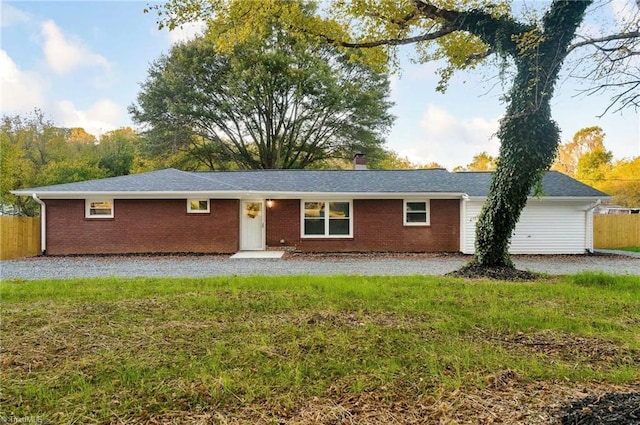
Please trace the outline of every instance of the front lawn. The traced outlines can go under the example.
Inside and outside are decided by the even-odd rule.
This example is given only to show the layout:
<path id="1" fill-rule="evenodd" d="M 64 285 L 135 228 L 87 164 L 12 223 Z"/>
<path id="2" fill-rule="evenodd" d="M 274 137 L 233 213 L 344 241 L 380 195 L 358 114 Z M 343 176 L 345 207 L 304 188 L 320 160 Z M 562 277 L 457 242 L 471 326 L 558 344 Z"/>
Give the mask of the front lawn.
<path id="1" fill-rule="evenodd" d="M 640 277 L 584 274 L 527 283 L 488 282 L 436 277 L 363 277 L 359 276 L 229 277 L 202 279 L 114 279 L 50 281 L 3 281 L 1 285 L 1 334 L 0 417 L 18 420 L 30 418 L 46 423 L 217 423 L 267 424 L 360 423 L 508 423 L 550 423 L 560 405 L 574 398 L 609 391 L 628 391 L 640 384 Z"/>

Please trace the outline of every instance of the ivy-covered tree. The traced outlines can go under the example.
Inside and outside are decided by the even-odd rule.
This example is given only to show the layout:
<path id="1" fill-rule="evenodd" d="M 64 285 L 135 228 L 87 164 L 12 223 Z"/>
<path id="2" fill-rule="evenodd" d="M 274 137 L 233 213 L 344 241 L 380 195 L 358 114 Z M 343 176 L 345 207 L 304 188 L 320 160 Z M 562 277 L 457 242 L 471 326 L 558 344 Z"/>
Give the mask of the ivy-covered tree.
<path id="1" fill-rule="evenodd" d="M 361 62 L 353 61 L 334 46 L 293 35 L 281 27 L 281 21 L 276 17 L 269 17 L 265 23 L 265 34 L 255 33 L 223 52 L 213 30 L 204 36 L 172 48 L 171 52 L 154 63 L 138 97 L 138 104 L 129 108 L 135 121 L 145 126 L 147 140 L 162 150 L 185 150 L 209 169 L 229 168 L 229 162 L 239 168 L 256 169 L 306 168 L 330 159 L 350 159 L 357 151 L 372 156 L 384 143 L 384 134 L 391 124 L 388 75 Z M 307 6 L 304 13 L 312 14 L 314 8 Z"/>
<path id="2" fill-rule="evenodd" d="M 382 64 L 397 64 L 397 46 L 414 44 L 420 61 L 443 59 L 447 63 L 441 70 L 440 90 L 446 88 L 446 83 L 455 70 L 472 68 L 492 57 L 497 58 L 503 67 L 513 70 L 511 87 L 505 97 L 506 107 L 497 135 L 501 143 L 498 166 L 493 176 L 489 195 L 478 220 L 474 264 L 483 268 L 514 267 L 508 252 L 511 235 L 529 196 L 553 161 L 559 141 L 559 130 L 552 118 L 550 102 L 564 62 L 568 54 L 586 46 L 596 46 L 595 56 L 604 53 L 603 64 L 609 59 L 619 70 L 632 60 L 640 39 L 637 18 L 626 21 L 626 28 L 612 28 L 612 33 L 598 38 L 585 37 L 573 42 L 586 11 L 593 1 L 552 0 L 543 14 L 519 17 L 511 10 L 510 2 L 472 1 L 406 0 L 402 1 L 336 0 L 328 3 L 329 20 L 317 15 L 308 20 L 300 11 L 302 6 L 296 1 L 266 0 L 258 3 L 235 0 L 218 1 L 196 0 L 172 0 L 158 7 L 160 26 L 173 27 L 194 19 L 205 19 L 216 25 L 222 35 L 222 46 L 231 46 L 251 33 L 264 31 L 261 21 L 267 16 L 278 16 L 289 23 L 289 28 L 296 33 L 311 34 L 345 48 L 364 52 L 370 62 Z"/>

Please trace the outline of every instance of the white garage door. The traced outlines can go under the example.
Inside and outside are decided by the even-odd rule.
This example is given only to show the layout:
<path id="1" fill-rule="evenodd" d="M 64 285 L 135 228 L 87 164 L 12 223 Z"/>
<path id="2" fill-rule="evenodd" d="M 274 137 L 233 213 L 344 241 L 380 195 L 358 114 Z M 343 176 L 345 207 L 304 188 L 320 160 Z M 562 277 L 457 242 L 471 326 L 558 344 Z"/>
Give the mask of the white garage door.
<path id="1" fill-rule="evenodd" d="M 587 248 L 586 222 L 588 205 L 583 202 L 569 201 L 530 200 L 522 213 L 511 242 L 510 252 L 514 254 L 583 254 Z M 481 201 L 470 200 L 464 203 L 462 223 L 464 229 L 461 242 L 461 251 L 470 254 L 474 253 L 475 227 L 482 205 Z"/>

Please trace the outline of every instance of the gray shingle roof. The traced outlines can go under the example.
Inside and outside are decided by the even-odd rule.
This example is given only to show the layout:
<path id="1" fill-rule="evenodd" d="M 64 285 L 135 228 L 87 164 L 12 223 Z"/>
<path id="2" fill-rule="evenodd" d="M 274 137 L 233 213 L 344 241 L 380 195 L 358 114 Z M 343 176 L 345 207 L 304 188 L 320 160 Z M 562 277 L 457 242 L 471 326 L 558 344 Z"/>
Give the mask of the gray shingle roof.
<path id="1" fill-rule="evenodd" d="M 492 173 L 472 172 L 452 173 L 443 169 L 409 170 L 274 170 L 211 172 L 187 172 L 171 169 L 145 173 L 104 179 L 18 190 L 13 192 L 22 195 L 37 194 L 41 197 L 66 194 L 99 195 L 103 193 L 121 193 L 130 196 L 136 193 L 172 193 L 207 192 L 234 195 L 250 192 L 257 192 L 271 195 L 306 192 L 321 193 L 387 194 L 400 193 L 443 193 L 466 194 L 470 196 L 487 196 Z M 546 172 L 543 182 L 543 196 L 562 197 L 606 197 L 607 195 L 558 172 Z"/>
<path id="2" fill-rule="evenodd" d="M 562 173 L 555 171 L 547 171 L 543 179 L 542 186 L 542 196 L 563 197 L 608 197 L 608 195 L 590 186 L 584 184 Z M 492 172 L 462 172 L 460 173 L 453 173 L 458 175 L 459 182 L 469 196 L 486 196 L 488 195 Z"/>

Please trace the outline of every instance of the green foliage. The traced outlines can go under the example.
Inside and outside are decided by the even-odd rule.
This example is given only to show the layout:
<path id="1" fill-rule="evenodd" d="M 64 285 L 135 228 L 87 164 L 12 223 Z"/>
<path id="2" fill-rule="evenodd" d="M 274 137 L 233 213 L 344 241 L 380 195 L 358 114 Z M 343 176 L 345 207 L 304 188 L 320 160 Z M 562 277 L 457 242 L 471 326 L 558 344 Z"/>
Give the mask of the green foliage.
<path id="1" fill-rule="evenodd" d="M 100 142 L 97 147 L 97 153 L 100 159 L 98 163 L 99 167 L 105 171 L 107 177 L 126 175 L 130 174 L 132 170 L 134 160 L 136 156 L 136 144 L 138 141 L 138 135 L 131 128 L 125 128 L 105 133 L 100 139 Z"/>
<path id="2" fill-rule="evenodd" d="M 58 161 L 50 161 L 42 170 L 42 175 L 38 180 L 37 185 L 42 186 L 82 181 L 107 177 L 107 173 L 99 166 L 95 157 L 82 157 L 80 156 Z"/>
<path id="3" fill-rule="evenodd" d="M 164 152 L 179 150 L 185 151 L 211 170 L 230 168 L 230 163 L 240 168 L 257 169 L 286 168 L 304 168 L 329 159 L 349 159 L 358 151 L 374 156 L 384 142 L 382 136 L 393 120 L 388 111 L 389 82 L 386 75 L 352 60 L 327 43 L 318 43 L 286 31 L 281 17 L 270 16 L 266 22 L 241 37 L 242 41 L 229 48 L 227 26 L 211 24 L 207 36 L 174 47 L 168 56 L 163 56 L 153 65 L 138 97 L 138 104 L 129 108 L 136 122 L 148 125 L 151 129 L 145 136 L 147 141 Z M 261 10 L 270 8 L 271 3 L 267 2 L 256 7 Z"/>
<path id="4" fill-rule="evenodd" d="M 0 204 L 6 213 L 34 216 L 39 213 L 39 206 L 32 198 L 18 197 L 11 194 L 10 190 L 87 180 L 128 174 L 133 170 L 136 158 L 141 161 L 137 153 L 138 135 L 130 129 L 122 129 L 107 133 L 98 141 L 82 128 L 60 128 L 46 118 L 42 112 L 36 109 L 33 113 L 25 116 L 3 116 L 0 131 L 0 157 L 1 177 Z"/>
<path id="5" fill-rule="evenodd" d="M 613 161 L 613 155 L 611 151 L 606 150 L 604 142 L 605 134 L 600 127 L 594 126 L 581 129 L 574 135 L 572 141 L 560 145 L 552 169 L 562 172 L 573 177 L 586 184 L 594 187 L 612 196 L 615 204 L 628 207 L 636 207 L 640 205 L 640 157 Z"/>
<path id="6" fill-rule="evenodd" d="M 597 149 L 597 150 L 583 154 L 578 161 L 576 173 L 576 179 L 583 181 L 590 181 L 594 183 L 603 179 L 610 172 L 613 156 L 612 152 L 601 149 Z"/>
<path id="7" fill-rule="evenodd" d="M 406 157 L 400 157 L 395 151 L 389 150 L 385 150 L 384 154 L 377 158 L 371 158 L 367 157 L 367 162 L 368 168 L 373 169 L 386 169 L 390 170 L 397 169 L 414 169 L 419 168 L 418 164 L 413 163 Z"/>
<path id="8" fill-rule="evenodd" d="M 601 179 L 597 181 L 591 180 L 584 180 L 585 183 L 591 185 L 608 194 L 613 196 L 613 202 L 619 205 L 629 207 L 640 207 L 640 156 L 634 158 L 618 160 L 609 166 L 603 167 L 605 171 Z"/>
<path id="9" fill-rule="evenodd" d="M 604 142 L 605 134 L 601 128 L 597 126 L 583 128 L 575 133 L 571 142 L 564 143 L 559 145 L 556 157 L 552 167 L 554 169 L 570 176 L 575 177 L 578 169 L 578 163 L 583 155 L 599 150 L 604 151 Z"/>
<path id="10" fill-rule="evenodd" d="M 454 171 L 494 171 L 497 166 L 497 158 L 491 156 L 487 154 L 488 153 L 484 151 L 472 157 L 472 162 L 463 167 L 461 166 L 454 168 Z"/>

